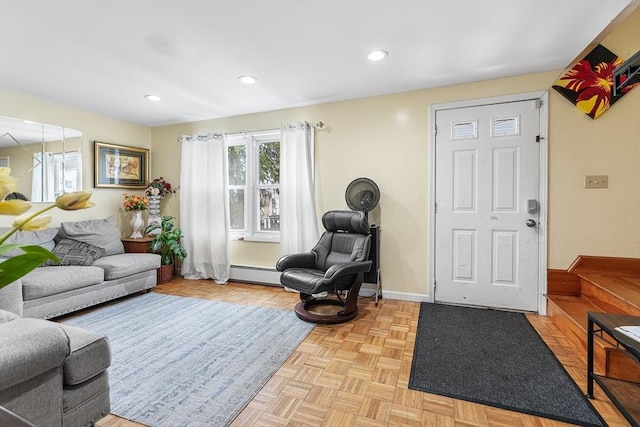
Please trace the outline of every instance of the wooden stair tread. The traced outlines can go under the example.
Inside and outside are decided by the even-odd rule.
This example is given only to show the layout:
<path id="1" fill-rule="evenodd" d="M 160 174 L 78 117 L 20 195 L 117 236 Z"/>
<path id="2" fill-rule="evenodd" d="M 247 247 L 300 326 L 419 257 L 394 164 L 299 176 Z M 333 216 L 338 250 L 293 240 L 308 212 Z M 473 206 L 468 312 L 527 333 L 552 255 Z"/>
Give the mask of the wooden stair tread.
<path id="1" fill-rule="evenodd" d="M 567 271 L 574 274 L 591 274 L 640 278 L 640 258 L 630 258 L 608 257 L 589 256 L 579 255 Z"/>
<path id="2" fill-rule="evenodd" d="M 615 258 L 580 256 L 567 271 L 553 271 L 548 273 L 549 286 L 548 301 L 548 311 L 553 321 L 568 339 L 582 354 L 586 356 L 587 340 L 587 317 L 589 312 L 617 313 L 640 316 L 640 258 Z M 604 372 L 607 377 L 638 383 L 640 379 L 640 365 L 626 353 L 616 348 L 610 336 L 596 334 L 594 342 L 594 364 L 596 372 Z"/>
<path id="3" fill-rule="evenodd" d="M 568 318 L 583 329 L 586 337 L 587 325 L 587 317 L 589 311 L 596 312 L 607 312 L 590 299 L 584 296 L 580 297 L 557 295 L 548 295 L 548 299 L 552 300 L 555 304 L 565 312 Z"/>
<path id="4" fill-rule="evenodd" d="M 580 277 L 597 286 L 629 304 L 634 306 L 640 310 L 640 277 L 631 277 L 609 276 L 590 274 L 579 274 Z"/>

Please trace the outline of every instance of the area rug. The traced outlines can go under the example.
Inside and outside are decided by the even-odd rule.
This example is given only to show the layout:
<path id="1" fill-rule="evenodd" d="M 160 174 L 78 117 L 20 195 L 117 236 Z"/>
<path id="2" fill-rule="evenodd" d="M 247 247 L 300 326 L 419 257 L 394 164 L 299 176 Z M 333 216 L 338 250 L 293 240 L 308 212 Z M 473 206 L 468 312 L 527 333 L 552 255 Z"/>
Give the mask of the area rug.
<path id="1" fill-rule="evenodd" d="M 146 293 L 64 321 L 65 324 L 81 327 L 106 334 L 110 340 L 113 360 L 109 372 L 113 414 L 154 427 L 205 426 L 227 426 L 276 371 L 313 328 L 311 324 L 299 320 L 292 311 L 151 293 Z"/>
<path id="2" fill-rule="evenodd" d="M 523 314 L 517 313 L 426 303 L 422 303 L 421 307 L 409 385 L 410 389 L 436 394 L 584 426 L 605 426 L 606 424 Z"/>

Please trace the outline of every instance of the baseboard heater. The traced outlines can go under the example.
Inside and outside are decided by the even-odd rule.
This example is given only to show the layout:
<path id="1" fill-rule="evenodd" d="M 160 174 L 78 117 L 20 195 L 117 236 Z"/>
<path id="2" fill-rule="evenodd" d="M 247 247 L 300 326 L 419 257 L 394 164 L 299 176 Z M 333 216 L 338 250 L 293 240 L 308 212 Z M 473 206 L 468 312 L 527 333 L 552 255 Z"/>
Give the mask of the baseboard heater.
<path id="1" fill-rule="evenodd" d="M 281 286 L 280 281 L 280 275 L 281 273 L 274 269 L 259 267 L 237 266 L 232 265 L 230 269 L 230 280 L 240 282 Z"/>

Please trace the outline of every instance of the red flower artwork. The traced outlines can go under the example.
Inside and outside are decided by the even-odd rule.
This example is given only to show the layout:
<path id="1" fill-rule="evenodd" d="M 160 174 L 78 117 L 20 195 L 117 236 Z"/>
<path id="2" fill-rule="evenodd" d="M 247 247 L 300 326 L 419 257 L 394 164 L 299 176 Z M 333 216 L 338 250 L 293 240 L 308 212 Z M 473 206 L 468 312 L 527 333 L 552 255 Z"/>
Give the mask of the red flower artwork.
<path id="1" fill-rule="evenodd" d="M 553 86 L 555 89 L 593 119 L 597 118 L 607 110 L 618 99 L 635 85 L 627 86 L 620 95 L 615 97 L 612 96 L 613 80 L 613 70 L 624 61 L 604 47 L 599 45 L 589 54 L 561 76 Z"/>

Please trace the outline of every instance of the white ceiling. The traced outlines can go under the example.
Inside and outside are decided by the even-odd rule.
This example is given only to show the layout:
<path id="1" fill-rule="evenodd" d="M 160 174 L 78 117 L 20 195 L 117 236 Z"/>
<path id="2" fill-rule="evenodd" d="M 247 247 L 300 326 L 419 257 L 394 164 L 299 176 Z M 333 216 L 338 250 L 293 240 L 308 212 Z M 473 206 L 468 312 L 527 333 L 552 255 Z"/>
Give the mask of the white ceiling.
<path id="1" fill-rule="evenodd" d="M 151 127 L 379 95 L 565 68 L 633 0 L 361 0 L 238 0 L 234 1 L 198 0 L 47 0 L 0 0 L 0 89 L 27 95 Z M 375 64 L 365 58 L 371 49 L 386 49 L 389 57 Z M 253 85 L 241 85 L 236 78 L 244 74 L 255 75 L 259 81 Z M 163 101 L 152 104 L 142 96 L 150 93 L 159 95 Z"/>

